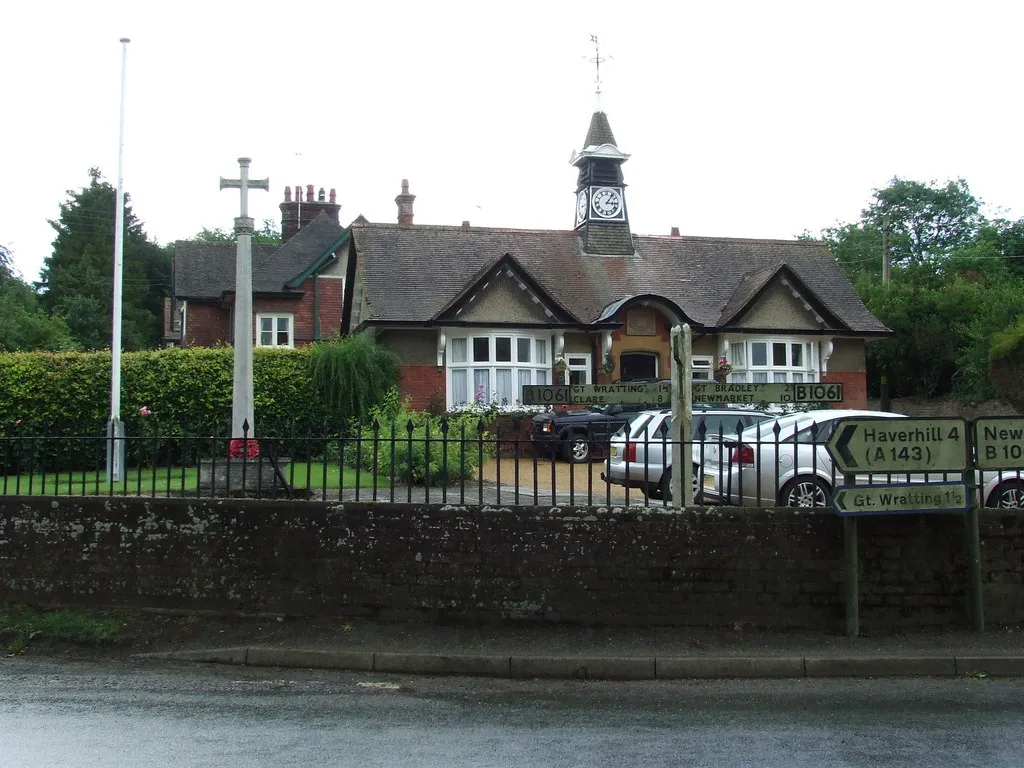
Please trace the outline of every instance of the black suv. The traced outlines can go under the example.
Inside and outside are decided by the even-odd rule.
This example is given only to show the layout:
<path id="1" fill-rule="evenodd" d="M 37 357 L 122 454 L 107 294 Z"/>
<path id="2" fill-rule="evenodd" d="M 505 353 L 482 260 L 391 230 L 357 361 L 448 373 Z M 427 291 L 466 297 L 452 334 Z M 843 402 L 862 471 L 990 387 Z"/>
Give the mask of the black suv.
<path id="1" fill-rule="evenodd" d="M 590 406 L 582 410 L 547 412 L 535 415 L 532 420 L 531 439 L 538 453 L 546 453 L 573 463 L 589 463 L 598 451 L 607 451 L 610 437 L 639 412 L 652 409 L 652 405 L 636 404 L 613 404 L 598 406 Z M 700 410 L 709 406 L 694 404 L 694 410 Z"/>

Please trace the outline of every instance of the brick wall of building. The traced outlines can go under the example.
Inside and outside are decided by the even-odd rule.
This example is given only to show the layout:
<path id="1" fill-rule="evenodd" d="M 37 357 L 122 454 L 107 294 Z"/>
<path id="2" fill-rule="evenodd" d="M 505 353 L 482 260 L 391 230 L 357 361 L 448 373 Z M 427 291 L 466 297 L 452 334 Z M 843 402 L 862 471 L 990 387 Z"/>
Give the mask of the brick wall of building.
<path id="1" fill-rule="evenodd" d="M 408 617 L 460 620 L 532 620 L 604 624 L 749 625 L 840 630 L 842 626 L 843 521 L 829 511 L 694 509 L 679 513 L 591 508 L 485 507 L 196 499 L 63 498 L 24 497 L 0 501 L 0 599 L 355 616 Z M 864 630 L 917 625 L 967 625 L 967 581 L 963 516 L 908 515 L 860 519 L 861 614 Z M 1024 515 L 983 512 L 981 534 L 986 619 L 991 627 L 1024 621 Z"/>
<path id="2" fill-rule="evenodd" d="M 417 410 L 427 410 L 439 406 L 442 411 L 445 407 L 446 383 L 444 368 L 433 365 L 401 365 L 400 370 L 401 379 L 399 387 L 401 396 L 410 398 L 410 406 Z"/>
<path id="3" fill-rule="evenodd" d="M 867 390 L 867 374 L 863 371 L 829 371 L 822 380 L 829 383 L 843 383 L 843 393 L 844 399 L 842 403 L 838 403 L 833 407 L 845 409 L 869 409 Z"/>
<path id="4" fill-rule="evenodd" d="M 229 334 L 229 314 L 227 309 L 222 307 L 220 302 L 208 302 L 190 301 L 187 305 L 185 320 L 184 337 L 182 344 L 188 346 L 208 347 L 227 342 Z"/>
<path id="5" fill-rule="evenodd" d="M 253 297 L 253 337 L 255 342 L 255 315 L 262 313 L 288 313 L 294 315 L 294 344 L 298 346 L 315 341 L 314 308 L 318 311 L 320 326 L 320 338 L 328 338 L 340 334 L 344 280 L 332 278 L 323 278 L 318 281 L 317 291 L 318 297 L 314 301 L 314 282 L 311 278 L 304 283 L 301 296 L 275 298 Z M 231 318 L 229 306 L 217 301 L 189 301 L 187 313 L 185 346 L 212 346 L 219 343 L 230 343 L 230 328 Z"/>

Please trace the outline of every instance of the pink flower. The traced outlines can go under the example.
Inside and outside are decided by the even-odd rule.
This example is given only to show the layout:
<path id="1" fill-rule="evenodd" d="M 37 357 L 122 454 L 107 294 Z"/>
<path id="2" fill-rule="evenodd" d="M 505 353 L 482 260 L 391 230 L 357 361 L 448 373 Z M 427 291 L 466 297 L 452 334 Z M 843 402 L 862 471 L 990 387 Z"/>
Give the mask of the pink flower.
<path id="1" fill-rule="evenodd" d="M 143 405 L 139 410 L 139 414 L 144 417 L 152 414 L 152 411 L 147 407 L 149 406 Z"/>
<path id="2" fill-rule="evenodd" d="M 14 423 L 15 425 L 19 425 L 22 423 L 22 419 L 17 419 Z"/>

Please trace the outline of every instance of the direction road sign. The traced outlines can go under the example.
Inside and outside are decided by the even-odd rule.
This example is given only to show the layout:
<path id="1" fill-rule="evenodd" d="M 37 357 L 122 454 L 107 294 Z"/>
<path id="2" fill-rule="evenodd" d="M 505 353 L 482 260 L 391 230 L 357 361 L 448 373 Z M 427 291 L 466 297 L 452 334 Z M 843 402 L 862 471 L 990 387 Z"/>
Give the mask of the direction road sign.
<path id="1" fill-rule="evenodd" d="M 693 382 L 692 387 L 692 399 L 694 403 L 729 404 L 788 403 L 843 402 L 843 383 L 801 383 L 797 384 L 775 383 L 714 383 Z"/>
<path id="2" fill-rule="evenodd" d="M 671 385 L 666 382 L 626 382 L 614 384 L 582 385 L 523 385 L 523 405 L 601 405 L 630 403 L 669 407 L 671 400 Z"/>
<path id="3" fill-rule="evenodd" d="M 580 385 L 524 385 L 522 401 L 524 405 L 600 405 L 622 403 L 670 406 L 671 400 L 671 385 L 667 382 L 623 382 L 614 384 Z M 771 383 L 735 383 L 693 382 L 692 387 L 692 402 L 712 404 L 800 403 L 817 402 L 843 402 L 843 385 L 839 383 L 817 383 L 795 384 Z"/>
<path id="4" fill-rule="evenodd" d="M 909 418 L 853 418 L 839 420 L 826 446 L 838 470 L 844 474 L 871 472 L 955 471 L 965 469 L 967 462 L 967 447 L 965 421 L 958 418 L 937 418 L 931 419 Z"/>
<path id="5" fill-rule="evenodd" d="M 1024 467 L 1024 418 L 999 418 L 983 417 L 975 421 L 975 443 L 977 450 L 976 463 L 978 468 L 994 470 L 1005 469 L 1016 469 Z"/>
<path id="6" fill-rule="evenodd" d="M 966 484 L 962 482 L 940 482 L 931 483 L 837 486 L 832 501 L 838 515 L 868 515 L 901 514 L 921 512 L 965 512 L 971 506 Z"/>

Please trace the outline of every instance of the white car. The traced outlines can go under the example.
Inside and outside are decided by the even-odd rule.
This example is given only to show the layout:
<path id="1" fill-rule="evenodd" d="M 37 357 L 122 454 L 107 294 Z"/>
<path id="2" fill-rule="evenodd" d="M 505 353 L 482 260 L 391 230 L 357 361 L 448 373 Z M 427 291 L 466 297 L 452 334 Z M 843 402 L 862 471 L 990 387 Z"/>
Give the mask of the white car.
<path id="1" fill-rule="evenodd" d="M 900 414 L 870 411 L 829 409 L 794 414 L 765 421 L 743 431 L 738 439 L 707 444 L 702 465 L 704 499 L 740 506 L 758 506 L 823 507 L 831 505 L 833 488 L 843 484 L 842 474 L 838 475 L 826 445 L 840 419 L 855 417 L 884 418 L 905 418 Z M 1024 499 L 1024 480 L 1019 470 L 979 471 L 978 480 L 985 506 L 1021 508 Z M 945 481 L 956 482 L 962 479 L 961 472 L 931 472 L 927 473 L 877 473 L 856 475 L 856 484 L 903 483 Z"/>
<path id="2" fill-rule="evenodd" d="M 670 440 L 672 416 L 670 410 L 647 410 L 639 413 L 626 425 L 611 437 L 608 458 L 601 476 L 606 482 L 639 489 L 651 498 L 671 500 L 672 446 Z M 693 413 L 692 430 L 694 473 L 694 498 L 701 496 L 696 473 L 706 449 L 705 442 L 716 442 L 720 440 L 735 440 L 745 428 L 772 417 L 767 414 L 755 411 L 723 408 L 694 408 Z"/>

